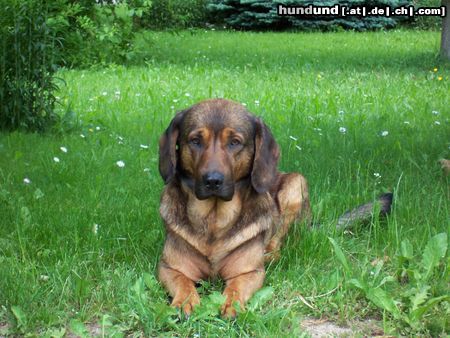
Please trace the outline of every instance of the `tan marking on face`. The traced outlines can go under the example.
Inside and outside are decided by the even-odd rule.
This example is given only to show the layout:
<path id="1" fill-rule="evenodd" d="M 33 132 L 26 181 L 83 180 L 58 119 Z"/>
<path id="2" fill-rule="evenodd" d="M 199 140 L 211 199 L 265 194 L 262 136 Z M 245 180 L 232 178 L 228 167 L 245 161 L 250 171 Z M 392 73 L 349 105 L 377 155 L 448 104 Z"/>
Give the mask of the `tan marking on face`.
<path id="1" fill-rule="evenodd" d="M 207 147 L 211 141 L 212 133 L 208 128 L 197 128 L 188 134 L 188 137 L 185 143 L 181 145 L 180 154 L 181 165 L 184 171 L 188 173 L 193 176 L 198 172 L 198 169 L 202 161 L 202 153 L 204 152 L 197 151 L 190 146 L 189 143 L 193 138 L 198 137 L 203 145 Z"/>
<path id="2" fill-rule="evenodd" d="M 253 142 L 248 142 L 242 133 L 240 133 L 233 128 L 226 127 L 222 130 L 221 135 L 221 141 L 223 145 L 224 151 L 228 154 L 231 167 L 230 171 L 231 171 L 233 176 L 235 180 L 241 179 L 249 175 L 252 166 L 252 162 L 254 149 Z M 236 151 L 228 150 L 226 149 L 228 145 L 233 139 L 237 139 L 241 142 L 242 148 L 237 149 Z"/>
<path id="3" fill-rule="evenodd" d="M 199 137 L 205 144 L 209 144 L 213 135 L 213 132 L 207 128 L 205 127 L 202 127 L 195 129 L 188 134 L 188 141 L 195 137 Z"/>

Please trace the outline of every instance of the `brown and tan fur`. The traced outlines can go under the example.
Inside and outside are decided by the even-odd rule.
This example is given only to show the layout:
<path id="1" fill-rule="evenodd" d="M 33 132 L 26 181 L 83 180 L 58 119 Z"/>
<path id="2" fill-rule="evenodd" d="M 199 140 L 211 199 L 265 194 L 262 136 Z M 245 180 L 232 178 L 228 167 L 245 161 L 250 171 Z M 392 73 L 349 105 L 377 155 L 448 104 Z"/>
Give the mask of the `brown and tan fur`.
<path id="1" fill-rule="evenodd" d="M 162 194 L 160 212 L 166 227 L 166 238 L 159 268 L 159 278 L 173 298 L 172 305 L 183 310 L 187 316 L 200 301 L 195 285 L 198 281 L 218 276 L 226 282 L 224 293 L 226 300 L 222 307 L 222 314 L 226 317 L 232 317 L 236 315 L 233 303 L 238 302 L 242 308 L 251 296 L 262 286 L 265 274 L 264 261 L 278 257 L 281 245 L 291 223 L 311 218 L 307 183 L 304 177 L 297 173 L 280 173 L 277 169 L 279 148 L 267 126 L 258 118 L 250 114 L 245 107 L 235 102 L 221 99 L 215 99 L 202 102 L 178 113 L 160 139 L 160 172 L 166 184 Z"/>

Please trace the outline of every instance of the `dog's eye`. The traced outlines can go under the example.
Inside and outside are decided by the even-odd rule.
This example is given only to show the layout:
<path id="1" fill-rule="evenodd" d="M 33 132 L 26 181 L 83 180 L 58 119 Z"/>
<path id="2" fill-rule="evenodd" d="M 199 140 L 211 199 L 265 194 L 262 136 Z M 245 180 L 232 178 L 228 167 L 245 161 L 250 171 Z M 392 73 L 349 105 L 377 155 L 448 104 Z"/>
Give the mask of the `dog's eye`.
<path id="1" fill-rule="evenodd" d="M 233 147 L 237 146 L 241 144 L 241 141 L 239 139 L 235 138 L 231 140 L 229 144 L 229 145 Z"/>
<path id="2" fill-rule="evenodd" d="M 194 139 L 193 137 L 190 141 L 191 144 L 196 146 L 200 146 L 201 145 L 201 141 L 200 138 L 196 137 Z"/>

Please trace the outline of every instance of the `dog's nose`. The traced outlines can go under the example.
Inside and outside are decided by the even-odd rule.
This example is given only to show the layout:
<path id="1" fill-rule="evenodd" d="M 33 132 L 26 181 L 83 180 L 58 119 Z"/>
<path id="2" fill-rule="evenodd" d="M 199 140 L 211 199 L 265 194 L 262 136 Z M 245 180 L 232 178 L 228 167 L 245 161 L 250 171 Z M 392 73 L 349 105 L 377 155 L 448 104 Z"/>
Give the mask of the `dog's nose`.
<path id="1" fill-rule="evenodd" d="M 210 190 L 215 191 L 220 189 L 223 183 L 224 179 L 224 175 L 218 172 L 210 172 L 212 173 L 208 173 L 203 176 L 203 181 L 206 188 Z"/>

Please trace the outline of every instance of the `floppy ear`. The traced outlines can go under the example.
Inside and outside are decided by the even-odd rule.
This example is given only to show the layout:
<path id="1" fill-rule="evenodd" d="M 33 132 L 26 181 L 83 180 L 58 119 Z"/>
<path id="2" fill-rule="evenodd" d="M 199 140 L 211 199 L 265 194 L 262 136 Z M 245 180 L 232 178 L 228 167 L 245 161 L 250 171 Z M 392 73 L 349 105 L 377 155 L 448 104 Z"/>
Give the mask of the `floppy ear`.
<path id="1" fill-rule="evenodd" d="M 172 179 L 176 171 L 178 152 L 177 148 L 177 144 L 179 133 L 180 125 L 183 119 L 184 115 L 186 111 L 182 111 L 177 113 L 175 117 L 172 120 L 169 126 L 160 138 L 159 143 L 159 168 L 160 174 L 166 184 Z"/>
<path id="2" fill-rule="evenodd" d="M 277 165 L 280 153 L 279 148 L 268 127 L 264 124 L 260 118 L 256 118 L 255 148 L 255 152 L 252 172 L 251 175 L 251 182 L 254 189 L 259 193 L 267 192 L 271 186 L 273 184 L 277 174 Z"/>

